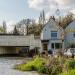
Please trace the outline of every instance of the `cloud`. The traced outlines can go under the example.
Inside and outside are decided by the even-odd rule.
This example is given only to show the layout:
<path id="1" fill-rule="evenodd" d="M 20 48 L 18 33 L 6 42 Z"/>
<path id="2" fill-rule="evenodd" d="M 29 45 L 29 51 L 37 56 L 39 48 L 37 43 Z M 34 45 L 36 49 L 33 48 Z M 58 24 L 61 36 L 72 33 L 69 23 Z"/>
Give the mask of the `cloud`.
<path id="1" fill-rule="evenodd" d="M 48 0 L 47 1 L 45 0 L 28 0 L 28 3 L 30 8 L 34 8 L 39 10 L 44 8 L 48 6 L 46 5 L 50 5 L 49 4 Z M 45 2 L 44 3 L 44 1 L 45 1 Z"/>
<path id="2" fill-rule="evenodd" d="M 71 13 L 75 14 L 75 9 L 74 9 L 70 11 L 73 12 Z"/>
<path id="3" fill-rule="evenodd" d="M 64 14 L 71 11 L 75 9 L 75 0 L 28 0 L 28 3 L 29 7 L 37 10 L 41 10 L 44 9 L 47 13 L 47 17 L 50 13 L 52 15 L 56 13 L 54 12 L 58 9 L 56 8 L 59 8 L 61 13 Z"/>
<path id="4" fill-rule="evenodd" d="M 75 0 L 57 0 L 55 1 L 61 5 L 71 5 L 75 4 Z"/>
<path id="5" fill-rule="evenodd" d="M 54 7 L 53 4 L 55 4 L 55 0 L 54 1 L 52 0 L 28 0 L 29 7 L 31 8 L 38 9 L 38 10 L 41 9 L 48 8 L 46 9 L 50 8 L 50 6 Z"/>
<path id="6" fill-rule="evenodd" d="M 17 23 L 14 21 L 9 21 L 6 23 L 7 27 L 7 32 L 11 32 L 14 28 L 14 25 Z"/>

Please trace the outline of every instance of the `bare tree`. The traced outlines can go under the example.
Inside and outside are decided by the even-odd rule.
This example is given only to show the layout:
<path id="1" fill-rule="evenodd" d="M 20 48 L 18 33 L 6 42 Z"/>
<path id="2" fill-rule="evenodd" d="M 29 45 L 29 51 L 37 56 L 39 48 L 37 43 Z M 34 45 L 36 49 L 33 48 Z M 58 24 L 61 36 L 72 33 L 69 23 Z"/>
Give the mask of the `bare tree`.
<path id="1" fill-rule="evenodd" d="M 14 35 L 19 35 L 19 33 L 15 25 L 13 32 Z"/>
<path id="2" fill-rule="evenodd" d="M 44 9 L 40 14 L 39 21 L 40 26 L 41 24 L 44 25 L 45 23 L 45 14 Z"/>
<path id="3" fill-rule="evenodd" d="M 59 20 L 59 25 L 64 28 L 66 28 L 74 19 L 73 15 L 74 14 L 70 13 L 68 14 L 64 17 L 60 17 Z"/>
<path id="4" fill-rule="evenodd" d="M 6 21 L 3 21 L 3 27 L 4 33 L 7 33 L 6 29 L 7 29 L 6 25 Z"/>
<path id="5" fill-rule="evenodd" d="M 29 33 L 29 29 L 30 19 L 28 19 L 26 20 L 26 24 L 27 36 Z"/>

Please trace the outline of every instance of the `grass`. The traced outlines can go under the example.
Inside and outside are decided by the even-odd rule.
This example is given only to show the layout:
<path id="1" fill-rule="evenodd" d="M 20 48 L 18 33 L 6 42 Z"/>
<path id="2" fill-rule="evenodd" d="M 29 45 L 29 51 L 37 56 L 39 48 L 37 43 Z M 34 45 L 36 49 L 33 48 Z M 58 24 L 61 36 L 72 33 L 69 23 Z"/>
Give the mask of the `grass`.
<path id="1" fill-rule="evenodd" d="M 75 75 L 75 69 L 71 70 L 68 70 L 70 71 L 59 74 L 60 75 Z"/>

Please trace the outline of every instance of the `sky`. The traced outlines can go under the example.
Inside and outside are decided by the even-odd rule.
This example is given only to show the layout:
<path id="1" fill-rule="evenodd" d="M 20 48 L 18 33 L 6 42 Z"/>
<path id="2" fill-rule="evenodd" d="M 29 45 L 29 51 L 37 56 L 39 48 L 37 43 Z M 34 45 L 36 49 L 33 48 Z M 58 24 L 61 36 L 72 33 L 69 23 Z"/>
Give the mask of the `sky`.
<path id="1" fill-rule="evenodd" d="M 9 26 L 16 23 L 17 22 L 25 18 L 32 18 L 37 19 L 39 16 L 40 12 L 44 9 L 46 16 L 46 17 L 50 17 L 48 16 L 56 14 L 56 11 L 58 7 L 60 10 L 60 14 L 63 15 L 69 12 L 75 13 L 75 0 L 0 0 L 0 24 L 4 21 L 2 20 L 6 21 L 8 26 Z"/>
<path id="2" fill-rule="evenodd" d="M 28 0 L 0 0 L 0 22 L 4 20 L 8 22 L 11 21 L 15 21 L 16 22 L 24 18 L 35 18 L 33 17 L 37 16 L 37 14 L 38 12 L 31 8 L 29 8 L 28 3 L 27 4 Z"/>

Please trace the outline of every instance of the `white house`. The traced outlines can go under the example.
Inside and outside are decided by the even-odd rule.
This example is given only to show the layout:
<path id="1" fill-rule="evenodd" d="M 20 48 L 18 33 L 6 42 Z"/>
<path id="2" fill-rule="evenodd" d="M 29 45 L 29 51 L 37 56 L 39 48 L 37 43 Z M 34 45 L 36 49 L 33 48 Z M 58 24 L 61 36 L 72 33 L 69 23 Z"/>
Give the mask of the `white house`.
<path id="1" fill-rule="evenodd" d="M 74 47 L 75 49 L 75 20 L 72 22 L 66 27 L 65 32 L 66 33 L 65 36 L 65 48 L 70 47 Z"/>
<path id="2" fill-rule="evenodd" d="M 19 27 L 17 27 L 17 31 L 18 30 L 20 34 L 26 35 L 27 33 L 27 29 L 25 24 L 24 24 Z"/>
<path id="3" fill-rule="evenodd" d="M 43 28 L 42 32 L 41 33 L 41 38 L 42 50 L 53 50 L 60 49 L 64 48 L 64 43 L 63 42 L 64 38 L 63 34 L 64 32 L 63 28 L 59 26 L 57 22 L 52 18 L 50 18 L 50 19 Z"/>

